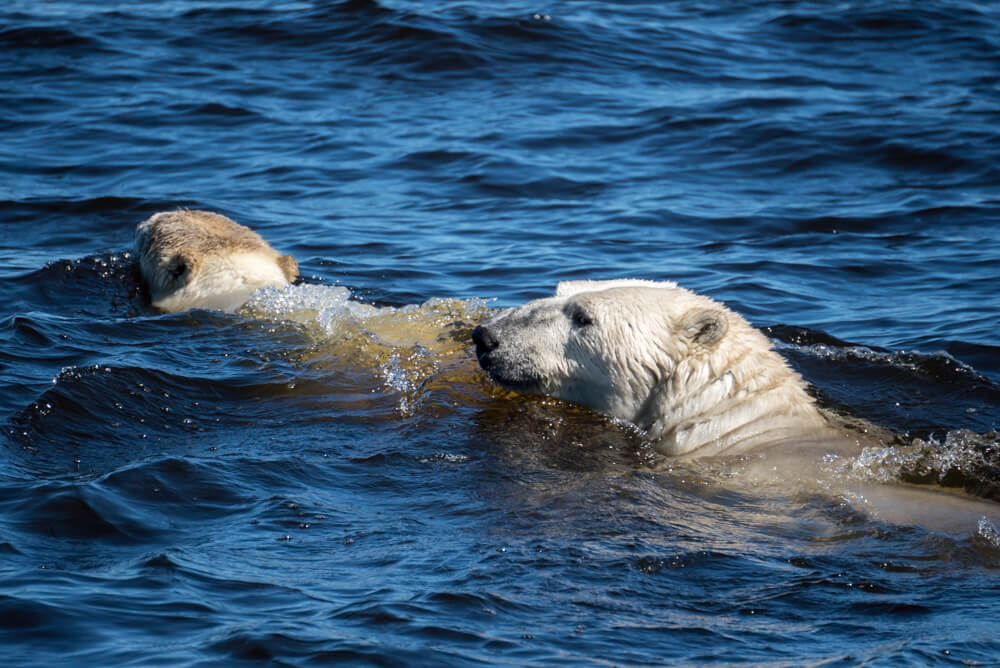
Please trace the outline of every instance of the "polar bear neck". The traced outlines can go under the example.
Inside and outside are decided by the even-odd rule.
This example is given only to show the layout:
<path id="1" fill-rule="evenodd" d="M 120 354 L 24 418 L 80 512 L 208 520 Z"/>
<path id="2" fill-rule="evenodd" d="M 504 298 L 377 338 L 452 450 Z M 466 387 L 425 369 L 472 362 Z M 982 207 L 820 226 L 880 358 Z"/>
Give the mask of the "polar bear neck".
<path id="1" fill-rule="evenodd" d="M 804 382 L 772 348 L 769 340 L 747 324 L 730 333 L 728 343 L 702 355 L 685 359 L 657 384 L 637 416 L 636 423 L 645 428 L 660 450 L 669 455 L 695 454 L 699 456 L 744 453 L 760 445 L 797 438 L 818 438 L 830 429 L 806 391 Z"/>

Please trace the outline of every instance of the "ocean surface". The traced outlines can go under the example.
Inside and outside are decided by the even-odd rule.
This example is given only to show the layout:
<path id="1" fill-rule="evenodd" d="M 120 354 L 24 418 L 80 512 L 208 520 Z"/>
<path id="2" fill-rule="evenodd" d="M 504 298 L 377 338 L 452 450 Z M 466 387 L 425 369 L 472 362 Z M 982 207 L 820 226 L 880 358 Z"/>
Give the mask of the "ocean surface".
<path id="1" fill-rule="evenodd" d="M 976 665 L 1000 662 L 1000 6 L 989 1 L 479 2 L 192 0 L 6 0 L 0 10 L 0 657 L 8 666 L 407 665 L 445 666 L 874 665 Z M 502 391 L 477 367 L 469 334 L 497 310 L 552 293 L 559 280 L 618 277 L 670 280 L 724 302 L 766 332 L 828 410 L 889 434 L 841 470 L 845 486 L 753 485 L 720 463 L 665 459 L 634 429 L 559 401 Z M 301 284 L 260 294 L 239 312 L 159 313 L 143 302 L 133 265 L 132 231 L 146 216 L 179 207 L 215 210 L 253 228 L 301 264 Z M 922 491 L 982 509 L 944 526 L 882 517 L 850 486 L 860 481 Z"/>

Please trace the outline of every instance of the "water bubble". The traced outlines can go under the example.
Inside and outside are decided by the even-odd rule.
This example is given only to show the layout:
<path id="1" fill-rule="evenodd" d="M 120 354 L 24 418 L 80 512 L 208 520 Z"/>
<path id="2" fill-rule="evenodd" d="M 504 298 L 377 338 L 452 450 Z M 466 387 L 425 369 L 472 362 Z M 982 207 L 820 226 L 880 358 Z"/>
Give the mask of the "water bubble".
<path id="1" fill-rule="evenodd" d="M 987 541 L 995 547 L 1000 548 L 1000 532 L 990 519 L 984 516 L 978 522 L 976 534 Z"/>

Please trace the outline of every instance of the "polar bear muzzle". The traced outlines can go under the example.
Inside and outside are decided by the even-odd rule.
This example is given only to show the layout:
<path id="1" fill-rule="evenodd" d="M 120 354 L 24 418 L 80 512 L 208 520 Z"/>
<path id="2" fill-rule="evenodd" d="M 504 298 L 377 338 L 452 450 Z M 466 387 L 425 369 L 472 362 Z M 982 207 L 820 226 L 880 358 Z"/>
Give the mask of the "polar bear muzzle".
<path id="1" fill-rule="evenodd" d="M 509 389 L 525 392 L 539 391 L 539 375 L 529 368 L 526 357 L 522 355 L 510 355 L 511 346 L 501 346 L 502 328 L 491 322 L 486 325 L 479 325 L 473 330 L 472 337 L 476 347 L 476 357 L 482 369 L 487 372 L 494 381 Z"/>

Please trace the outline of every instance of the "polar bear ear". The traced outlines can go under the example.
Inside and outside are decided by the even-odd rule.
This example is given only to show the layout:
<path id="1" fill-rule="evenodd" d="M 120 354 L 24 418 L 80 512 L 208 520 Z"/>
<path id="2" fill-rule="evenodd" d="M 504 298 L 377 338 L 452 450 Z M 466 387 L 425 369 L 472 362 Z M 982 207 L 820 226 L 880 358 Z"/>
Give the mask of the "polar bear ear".
<path id="1" fill-rule="evenodd" d="M 287 281 L 291 283 L 295 281 L 298 276 L 298 266 L 294 256 L 285 254 L 287 255 L 280 255 L 277 260 L 277 264 L 282 271 Z"/>
<path id="2" fill-rule="evenodd" d="M 564 281 L 557 284 L 555 297 L 569 297 L 582 292 L 599 291 L 619 287 L 641 287 L 664 288 L 677 288 L 676 283 L 669 281 L 654 281 L 639 279 L 614 279 L 610 280 L 586 280 Z"/>
<path id="3" fill-rule="evenodd" d="M 714 347 L 724 336 L 728 329 L 728 319 L 723 311 L 713 308 L 697 308 L 686 312 L 680 321 L 680 331 L 689 340 L 706 348 Z"/>
<path id="4" fill-rule="evenodd" d="M 578 280 L 576 281 L 564 281 L 557 284 L 555 292 L 555 297 L 568 297 L 581 292 L 597 289 L 596 286 L 601 282 L 586 280 Z"/>

